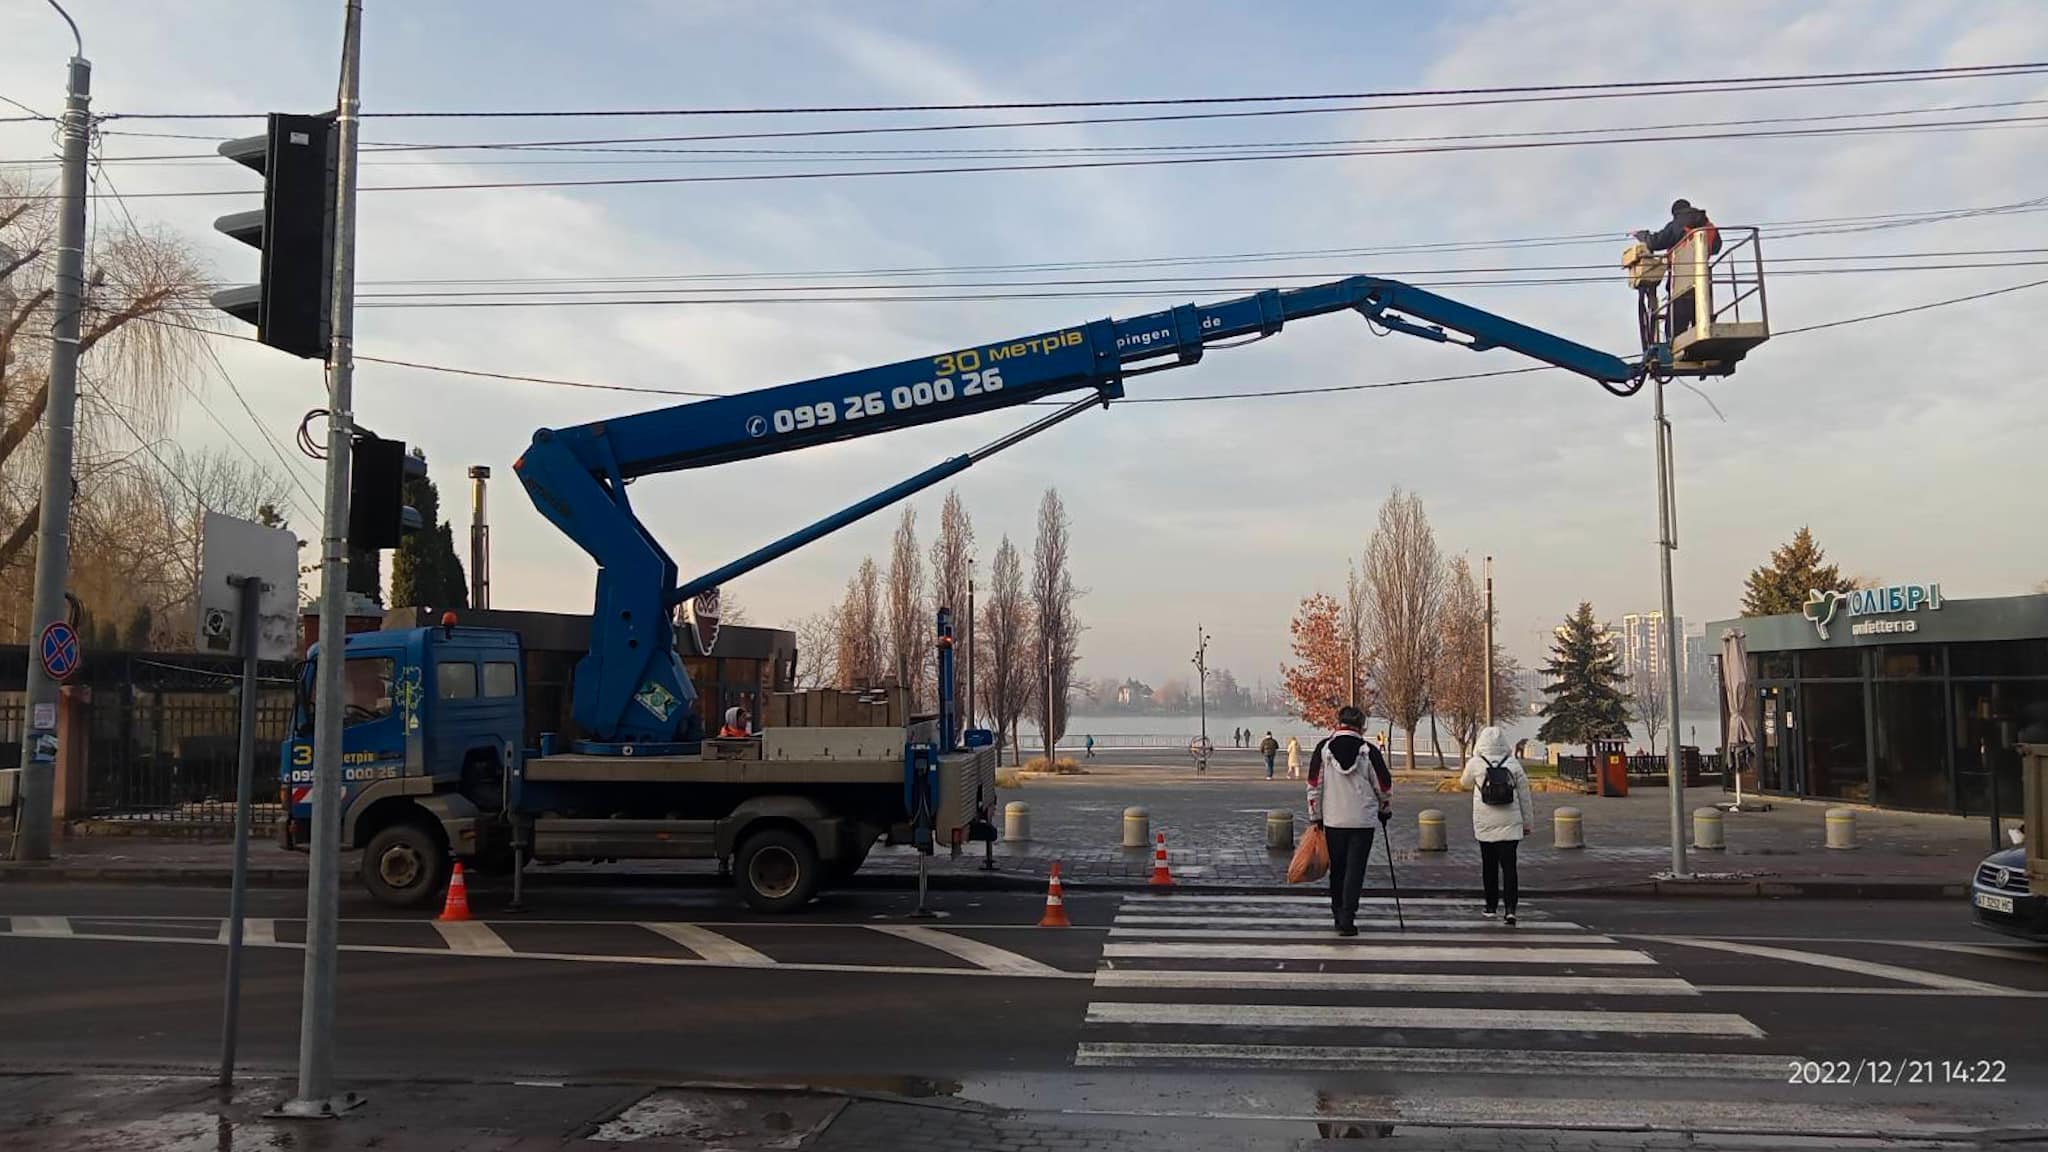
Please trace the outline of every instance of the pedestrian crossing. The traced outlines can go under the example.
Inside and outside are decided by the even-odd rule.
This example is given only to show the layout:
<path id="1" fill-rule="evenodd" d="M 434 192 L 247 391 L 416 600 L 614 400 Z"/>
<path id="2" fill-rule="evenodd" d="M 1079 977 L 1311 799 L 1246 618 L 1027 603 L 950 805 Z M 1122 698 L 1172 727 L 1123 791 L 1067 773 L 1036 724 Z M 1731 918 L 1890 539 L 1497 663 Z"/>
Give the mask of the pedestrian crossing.
<path id="1" fill-rule="evenodd" d="M 1178 893 L 1126 897 L 1103 946 L 1073 1063 L 1078 1067 L 1139 1069 L 1195 1067 L 1549 1076 L 1596 1074 L 1754 1080 L 1783 1075 L 1784 1061 L 1763 1051 L 1767 1033 L 1748 1017 L 1707 1007 L 1697 986 L 1660 968 L 1656 958 L 1636 947 L 1524 904 L 1516 927 L 1483 917 L 1475 901 L 1447 897 L 1361 900 L 1356 938 L 1335 937 L 1327 897 L 1321 894 L 1237 896 Z"/>

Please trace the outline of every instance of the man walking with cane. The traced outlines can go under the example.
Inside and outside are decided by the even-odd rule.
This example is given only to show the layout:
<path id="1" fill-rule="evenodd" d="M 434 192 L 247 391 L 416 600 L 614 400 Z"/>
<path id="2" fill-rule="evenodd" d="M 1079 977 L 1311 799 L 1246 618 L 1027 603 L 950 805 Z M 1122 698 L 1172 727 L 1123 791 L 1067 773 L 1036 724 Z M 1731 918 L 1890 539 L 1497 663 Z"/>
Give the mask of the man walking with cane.
<path id="1" fill-rule="evenodd" d="M 1330 854 L 1329 880 L 1332 911 L 1338 936 L 1357 936 L 1356 914 L 1376 824 L 1383 824 L 1391 813 L 1391 774 L 1380 751 L 1363 738 L 1364 714 L 1353 705 L 1339 709 L 1336 731 L 1316 745 L 1310 760 L 1307 790 L 1310 821 L 1324 830 Z"/>

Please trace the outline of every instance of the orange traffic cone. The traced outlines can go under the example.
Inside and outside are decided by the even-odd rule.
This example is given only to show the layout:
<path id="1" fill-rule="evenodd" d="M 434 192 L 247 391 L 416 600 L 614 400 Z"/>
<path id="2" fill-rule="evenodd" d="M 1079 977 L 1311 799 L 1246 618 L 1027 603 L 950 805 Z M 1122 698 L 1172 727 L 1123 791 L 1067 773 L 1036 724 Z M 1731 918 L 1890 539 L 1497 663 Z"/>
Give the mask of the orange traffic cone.
<path id="1" fill-rule="evenodd" d="M 1051 866 L 1045 909 L 1038 927 L 1071 927 L 1069 918 L 1064 908 L 1060 863 L 1056 860 Z"/>
<path id="2" fill-rule="evenodd" d="M 1154 860 L 1154 867 L 1150 882 L 1151 886 L 1171 887 L 1174 882 L 1169 870 L 1165 835 L 1162 830 L 1157 836 Z"/>
<path id="3" fill-rule="evenodd" d="M 437 919 L 443 922 L 454 922 L 469 921 L 471 917 L 462 865 L 459 859 L 454 861 L 453 870 L 449 883 L 443 910 Z"/>

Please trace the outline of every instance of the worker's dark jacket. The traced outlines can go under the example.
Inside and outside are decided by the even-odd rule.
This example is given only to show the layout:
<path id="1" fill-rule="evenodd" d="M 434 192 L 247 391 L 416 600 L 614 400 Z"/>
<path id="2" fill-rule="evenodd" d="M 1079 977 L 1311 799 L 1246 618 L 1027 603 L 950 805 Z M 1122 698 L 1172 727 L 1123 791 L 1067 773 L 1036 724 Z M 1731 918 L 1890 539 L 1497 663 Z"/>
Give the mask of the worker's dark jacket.
<path id="1" fill-rule="evenodd" d="M 1676 247 L 1691 230 L 1710 227 L 1711 222 L 1704 210 L 1695 208 L 1676 216 L 1669 222 L 1649 237 L 1648 244 L 1653 251 L 1666 251 Z M 1718 254 L 1721 247 L 1717 231 L 1710 239 L 1710 255 Z"/>

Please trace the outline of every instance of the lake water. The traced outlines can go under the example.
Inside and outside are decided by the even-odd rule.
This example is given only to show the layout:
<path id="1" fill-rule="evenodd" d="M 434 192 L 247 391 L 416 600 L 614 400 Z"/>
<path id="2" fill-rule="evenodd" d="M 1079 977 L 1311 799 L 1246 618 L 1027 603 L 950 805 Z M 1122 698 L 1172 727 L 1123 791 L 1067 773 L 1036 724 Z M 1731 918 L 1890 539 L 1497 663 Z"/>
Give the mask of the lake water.
<path id="1" fill-rule="evenodd" d="M 1092 732 L 1101 746 L 1113 746 L 1112 735 L 1147 736 L 1147 741 L 1183 745 L 1201 732 L 1201 718 L 1195 715 L 1152 714 L 1072 716 L 1062 746 L 1077 745 Z M 1232 728 L 1251 729 L 1254 743 L 1270 730 L 1283 745 L 1291 734 L 1308 744 L 1325 734 L 1298 717 L 1210 713 L 1206 726 L 1210 740 L 1220 747 L 1229 747 Z M 1715 713 L 1683 712 L 1680 717 L 1681 744 L 1696 744 L 1709 753 L 1719 748 L 1720 722 Z M 1511 740 L 1535 740 L 1543 718 L 1518 715 L 1501 724 Z M 1418 756 L 1432 753 L 1427 720 L 1416 732 Z M 1039 727 L 1027 718 L 1020 725 L 1022 741 L 1027 749 L 1038 736 Z M 1368 721 L 1368 733 L 1379 743 L 1390 724 L 1382 718 Z M 1649 747 L 1648 732 L 1639 725 L 1633 725 L 1633 744 Z M 1446 732 L 1440 730 L 1439 739 L 1448 757 L 1456 754 L 1456 743 Z M 1405 749 L 1406 734 L 1395 732 L 1391 741 L 1394 749 Z M 1664 748 L 1662 732 L 1657 747 Z"/>

